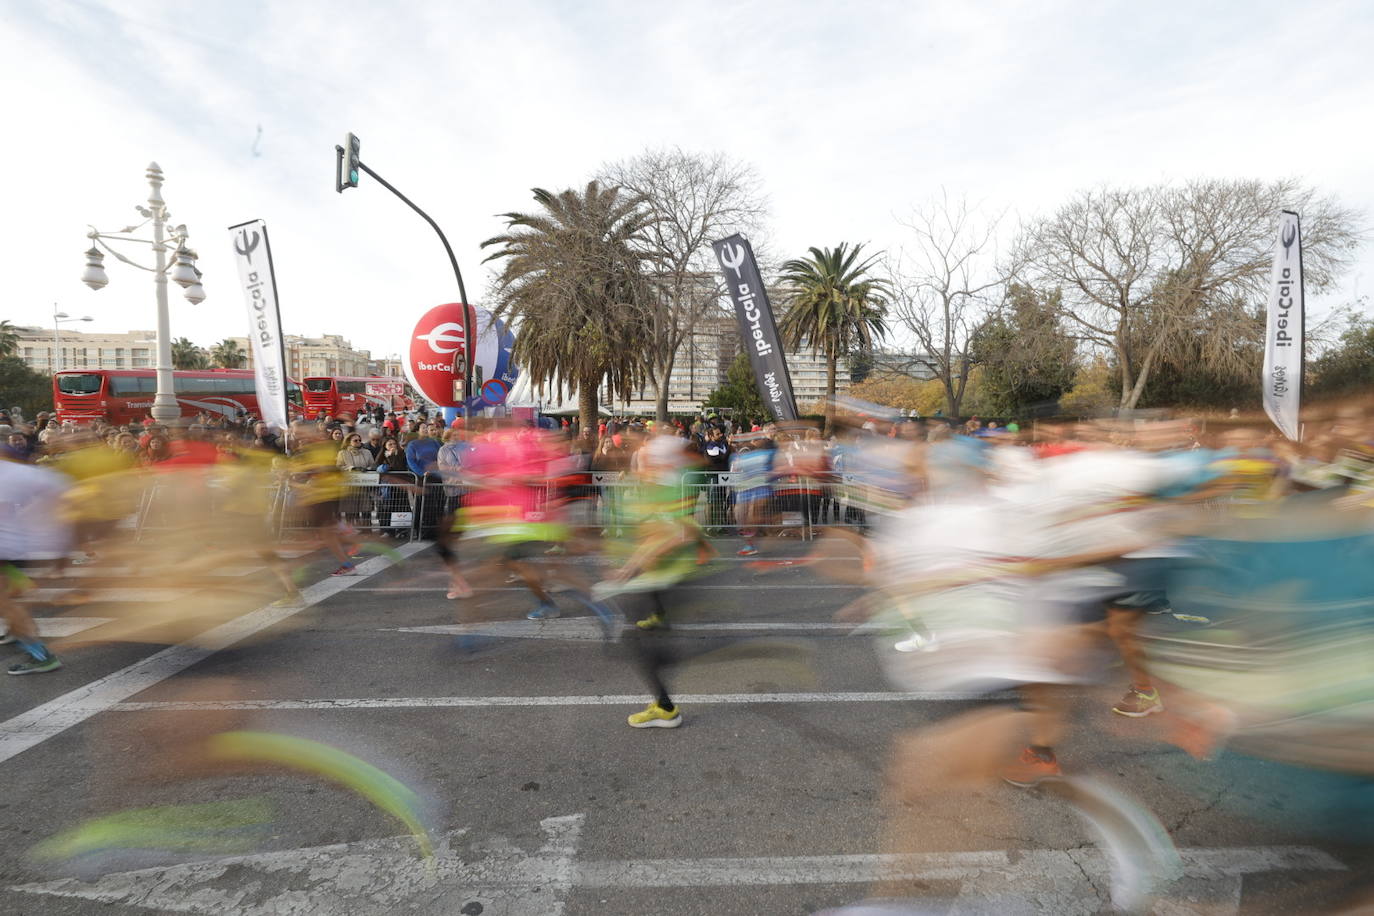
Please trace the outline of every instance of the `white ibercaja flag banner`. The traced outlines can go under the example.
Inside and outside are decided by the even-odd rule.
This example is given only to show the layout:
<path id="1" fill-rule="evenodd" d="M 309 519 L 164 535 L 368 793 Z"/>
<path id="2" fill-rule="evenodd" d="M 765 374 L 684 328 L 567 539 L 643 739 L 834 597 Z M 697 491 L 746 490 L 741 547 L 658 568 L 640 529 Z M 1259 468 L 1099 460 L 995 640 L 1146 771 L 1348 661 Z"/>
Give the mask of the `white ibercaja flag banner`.
<path id="1" fill-rule="evenodd" d="M 229 227 L 241 285 L 244 293 L 249 325 L 248 339 L 252 355 L 260 417 L 267 425 L 284 431 L 288 424 L 288 380 L 285 372 L 280 319 L 271 254 L 264 221 L 260 219 Z"/>
<path id="2" fill-rule="evenodd" d="M 1300 437 L 1299 414 L 1304 367 L 1304 299 L 1299 214 L 1285 210 L 1281 214 L 1267 307 L 1264 366 L 1262 379 L 1264 408 L 1272 421 L 1287 438 L 1296 442 Z"/>

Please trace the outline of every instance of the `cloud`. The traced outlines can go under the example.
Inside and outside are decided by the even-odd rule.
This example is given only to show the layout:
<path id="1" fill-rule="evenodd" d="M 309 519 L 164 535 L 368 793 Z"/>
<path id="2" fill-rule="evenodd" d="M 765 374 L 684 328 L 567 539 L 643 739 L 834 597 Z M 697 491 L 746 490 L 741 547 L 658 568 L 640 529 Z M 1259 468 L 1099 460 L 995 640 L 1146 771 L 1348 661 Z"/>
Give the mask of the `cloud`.
<path id="1" fill-rule="evenodd" d="M 380 4 L 315 2 L 242 4 L 53 0 L 0 20 L 0 78 L 5 82 L 7 196 L 0 242 L 14 266 L 7 274 L 10 320 L 46 325 L 53 303 L 97 317 L 94 328 L 120 330 L 154 325 L 151 284 L 137 272 L 111 264 L 111 286 L 95 294 L 78 284 L 86 223 L 119 229 L 147 195 L 142 169 L 155 158 L 167 172 L 166 197 L 177 221 L 190 226 L 210 298 L 196 308 L 175 299 L 173 331 L 205 343 L 242 332 L 245 320 L 229 256 L 228 225 L 261 216 L 271 228 L 285 324 L 293 333 L 340 333 L 378 354 L 404 351 L 412 317 L 457 293 L 443 250 L 426 225 L 365 175 L 360 189 L 333 193 L 333 147 L 350 128 L 362 137 L 364 160 L 428 210 L 450 235 L 473 296 L 486 286 L 479 243 L 502 229 L 495 214 L 530 206 L 529 188 L 578 185 L 604 163 L 655 145 L 722 151 L 757 167 L 772 203 L 771 246 L 783 255 L 847 239 L 895 249 L 902 234 L 892 215 L 944 188 L 1026 216 L 1051 208 L 1079 186 L 1194 177 L 1303 177 L 1355 206 L 1374 211 L 1365 156 L 1374 132 L 1366 116 L 1372 85 L 1364 60 L 1374 37 L 1374 16 L 1359 3 L 1261 4 L 1230 10 L 1174 2 L 1141 7 L 1049 3 L 855 3 L 842 9 L 811 3 L 739 3 L 666 9 L 631 3 Z M 1366 249 L 1355 272 L 1374 277 L 1374 256 Z"/>

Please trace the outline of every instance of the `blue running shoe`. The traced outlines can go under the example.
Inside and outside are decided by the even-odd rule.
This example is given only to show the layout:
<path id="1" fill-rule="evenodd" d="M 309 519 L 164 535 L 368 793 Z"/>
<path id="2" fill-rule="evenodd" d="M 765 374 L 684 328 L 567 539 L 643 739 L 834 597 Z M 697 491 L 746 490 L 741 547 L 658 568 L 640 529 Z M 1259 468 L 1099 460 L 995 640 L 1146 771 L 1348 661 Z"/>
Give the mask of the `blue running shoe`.
<path id="1" fill-rule="evenodd" d="M 557 618 L 561 616 L 561 612 L 557 606 L 550 603 L 542 603 L 526 614 L 527 619 L 534 620 L 541 620 Z"/>

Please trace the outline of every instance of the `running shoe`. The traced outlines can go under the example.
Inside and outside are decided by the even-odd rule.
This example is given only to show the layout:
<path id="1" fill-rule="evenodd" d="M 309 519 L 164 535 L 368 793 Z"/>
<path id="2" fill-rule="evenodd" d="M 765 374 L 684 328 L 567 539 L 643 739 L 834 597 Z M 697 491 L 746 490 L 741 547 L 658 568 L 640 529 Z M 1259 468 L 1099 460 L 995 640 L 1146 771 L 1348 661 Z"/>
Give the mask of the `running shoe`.
<path id="1" fill-rule="evenodd" d="M 737 551 L 737 556 L 754 556 L 758 554 L 758 549 L 752 545 L 747 545 Z"/>
<path id="2" fill-rule="evenodd" d="M 1136 718 L 1141 718 L 1165 710 L 1156 687 L 1148 691 L 1140 691 L 1132 686 L 1112 709 L 1114 713 L 1127 717 Z"/>
<path id="3" fill-rule="evenodd" d="M 1016 761 L 1002 770 L 1001 775 L 1004 781 L 1014 786 L 1026 788 L 1033 787 L 1046 780 L 1061 777 L 1062 773 L 1056 758 L 1052 754 L 1046 759 L 1029 747 L 1025 747 Z"/>
<path id="4" fill-rule="evenodd" d="M 681 725 L 683 721 L 679 711 L 675 706 L 667 709 L 661 707 L 656 701 L 650 703 L 643 711 L 627 716 L 627 722 L 631 727 L 640 728 L 675 728 Z"/>
<path id="5" fill-rule="evenodd" d="M 668 624 L 662 614 L 654 613 L 636 622 L 636 627 L 643 630 L 668 629 Z"/>
<path id="6" fill-rule="evenodd" d="M 893 647 L 896 651 L 905 653 L 914 652 L 934 652 L 938 647 L 934 639 L 914 632 L 909 636 L 895 643 Z"/>
<path id="7" fill-rule="evenodd" d="M 54 655 L 49 654 L 45 659 L 41 660 L 30 658 L 22 662 L 14 664 L 8 668 L 8 674 L 18 676 L 41 673 L 57 670 L 62 667 L 61 661 Z"/>
<path id="8" fill-rule="evenodd" d="M 446 593 L 447 599 L 452 600 L 471 598 L 475 594 L 471 585 L 465 582 L 460 585 L 452 587 Z"/>
<path id="9" fill-rule="evenodd" d="M 576 590 L 570 590 L 570 596 L 593 613 L 602 627 L 605 636 L 610 639 L 618 635 L 624 623 L 623 619 L 605 603 L 596 600 Z"/>
<path id="10" fill-rule="evenodd" d="M 344 563 L 335 570 L 331 575 L 336 576 L 345 576 L 354 574 L 356 567 L 351 563 Z"/>
<path id="11" fill-rule="evenodd" d="M 474 634 L 462 634 L 455 637 L 452 644 L 454 649 L 461 654 L 471 656 L 492 648 L 497 645 L 498 640 L 489 636 Z"/>
<path id="12" fill-rule="evenodd" d="M 272 602 L 270 606 L 279 608 L 292 607 L 297 607 L 303 605 L 304 599 L 300 593 L 296 593 L 284 596 Z"/>
<path id="13" fill-rule="evenodd" d="M 6 631 L 0 634 L 0 645 L 6 645 L 15 643 L 17 640 L 10 632 Z"/>
<path id="14" fill-rule="evenodd" d="M 526 614 L 527 619 L 534 620 L 541 620 L 557 618 L 561 616 L 561 612 L 557 606 L 549 603 L 542 603 Z"/>

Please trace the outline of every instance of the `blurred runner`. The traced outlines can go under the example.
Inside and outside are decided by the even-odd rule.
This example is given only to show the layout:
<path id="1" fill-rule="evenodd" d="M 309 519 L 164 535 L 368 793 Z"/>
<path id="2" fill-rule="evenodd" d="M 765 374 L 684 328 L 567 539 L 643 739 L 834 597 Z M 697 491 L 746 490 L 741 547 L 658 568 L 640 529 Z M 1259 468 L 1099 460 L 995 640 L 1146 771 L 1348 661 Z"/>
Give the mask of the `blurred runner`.
<path id="1" fill-rule="evenodd" d="M 331 574 L 336 576 L 353 574 L 355 568 L 349 557 L 358 549 L 340 518 L 339 506 L 346 484 L 346 478 L 336 465 L 337 448 L 314 424 L 298 421 L 292 426 L 297 449 L 290 459 L 291 491 L 295 505 L 301 506 L 308 515 L 309 521 L 328 550 L 340 564 Z"/>
<path id="2" fill-rule="evenodd" d="M 6 669 L 11 676 L 50 672 L 62 667 L 61 661 L 43 644 L 31 614 L 16 599 L 33 584 L 23 570 L 36 564 L 58 560 L 66 556 L 71 544 L 71 530 L 57 510 L 69 483 L 68 479 L 54 471 L 16 462 L 0 451 L 0 523 L 0 615 L 3 619 L 4 632 L 0 634 L 0 644 L 16 644 L 28 657 Z"/>
<path id="3" fill-rule="evenodd" d="M 645 709 L 628 717 L 628 725 L 637 728 L 677 728 L 683 720 L 663 681 L 663 670 L 683 660 L 669 651 L 660 632 L 671 628 L 670 611 L 675 587 L 700 571 L 714 553 L 693 517 L 697 491 L 684 486 L 684 476 L 694 462 L 687 441 L 672 435 L 658 435 L 643 447 L 641 478 L 624 505 L 631 531 L 627 541 L 618 547 L 628 557 L 615 575 L 593 588 L 593 597 L 602 601 L 614 596 L 640 595 L 648 612 L 628 630 L 626 638 L 654 697 Z"/>
<path id="4" fill-rule="evenodd" d="M 776 450 L 773 442 L 763 435 L 751 436 L 734 455 L 731 465 L 735 490 L 735 511 L 745 544 L 737 553 L 741 556 L 753 556 L 759 554 L 755 541 L 761 527 L 769 521 L 772 476 Z"/>
<path id="5" fill-rule="evenodd" d="M 519 578 L 538 602 L 525 616 L 531 620 L 553 619 L 562 614 L 550 595 L 539 567 L 531 561 L 568 537 L 567 527 L 549 518 L 540 491 L 547 477 L 549 463 L 553 455 L 538 434 L 505 427 L 482 436 L 465 452 L 463 480 L 471 487 L 457 516 L 457 524 L 462 530 L 462 537 L 497 551 L 497 562 Z M 457 564 L 451 550 L 440 551 L 453 576 Z M 460 580 L 453 580 L 450 597 L 462 597 Z"/>

